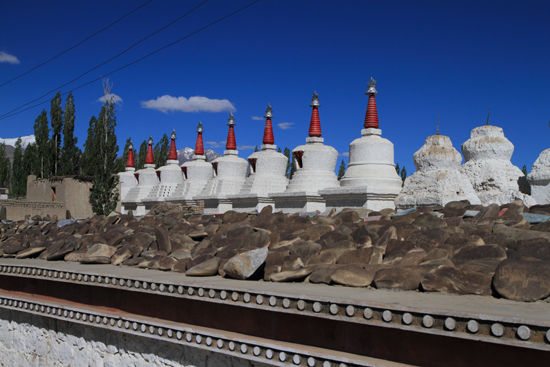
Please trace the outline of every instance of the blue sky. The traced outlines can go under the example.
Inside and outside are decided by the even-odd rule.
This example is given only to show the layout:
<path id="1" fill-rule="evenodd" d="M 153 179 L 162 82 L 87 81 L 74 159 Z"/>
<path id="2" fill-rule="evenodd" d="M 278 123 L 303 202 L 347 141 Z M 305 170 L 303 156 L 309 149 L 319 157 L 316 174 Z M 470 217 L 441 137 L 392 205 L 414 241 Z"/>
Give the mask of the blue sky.
<path id="1" fill-rule="evenodd" d="M 484 124 L 491 107 L 491 124 L 502 127 L 506 136 L 516 146 L 512 162 L 521 168 L 525 163 L 529 170 L 541 151 L 550 147 L 550 1 L 490 1 L 480 2 L 328 0 L 261 0 L 252 6 L 165 50 L 109 76 L 115 94 L 123 100 L 117 104 L 117 133 L 120 147 L 129 135 L 137 146 L 152 133 L 155 142 L 175 128 L 178 135 L 177 148 L 194 147 L 196 124 L 202 119 L 206 144 L 221 153 L 227 134 L 227 120 L 230 110 L 235 114 L 237 142 L 241 158 L 250 155 L 254 146 L 261 145 L 264 122 L 253 117 L 263 116 L 268 102 L 273 106 L 276 145 L 291 149 L 305 142 L 311 113 L 310 98 L 315 90 L 320 95 L 320 115 L 325 144 L 335 147 L 341 154 L 346 153 L 350 142 L 360 136 L 368 99 L 364 94 L 371 76 L 377 80 L 377 106 L 383 136 L 395 144 L 395 161 L 414 173 L 413 155 L 436 130 L 437 114 L 441 116 L 440 133 L 449 136 L 458 150 L 473 128 Z M 62 1 L 48 2 L 19 0 L 0 2 L 0 84 L 36 66 L 106 26 L 146 1 Z M 46 65 L 0 88 L 0 115 L 45 94 L 111 57 L 187 12 L 203 1 L 154 0 L 112 27 Z M 253 0 L 210 0 L 186 17 L 67 87 L 61 88 L 62 93 L 108 73 L 188 34 L 248 4 Z M 73 92 L 76 106 L 76 133 L 80 145 L 84 142 L 90 117 L 99 113 L 101 106 L 102 84 L 98 81 Z M 48 103 L 0 121 L 0 138 L 10 138 L 32 134 L 34 120 Z"/>

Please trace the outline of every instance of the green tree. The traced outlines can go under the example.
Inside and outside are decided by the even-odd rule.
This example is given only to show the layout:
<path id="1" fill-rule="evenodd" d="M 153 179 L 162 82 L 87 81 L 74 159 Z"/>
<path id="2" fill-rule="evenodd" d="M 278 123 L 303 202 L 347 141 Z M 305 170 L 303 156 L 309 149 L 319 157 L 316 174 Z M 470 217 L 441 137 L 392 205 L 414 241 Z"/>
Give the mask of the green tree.
<path id="1" fill-rule="evenodd" d="M 287 162 L 286 177 L 289 178 L 292 165 L 292 162 L 290 157 L 291 155 L 290 149 L 286 147 L 285 148 L 283 152 L 283 153 L 287 158 Z"/>
<path id="2" fill-rule="evenodd" d="M 344 177 L 346 169 L 346 165 L 344 161 L 345 160 L 342 160 L 338 172 L 338 177 L 337 177 L 339 181 Z"/>
<path id="3" fill-rule="evenodd" d="M 254 152 L 258 152 L 259 151 L 258 146 L 255 146 Z"/>
<path id="4" fill-rule="evenodd" d="M 40 171 L 40 163 L 37 158 L 38 152 L 36 144 L 32 143 L 27 146 L 23 154 L 22 164 L 22 168 L 24 179 L 25 177 L 24 195 L 26 195 L 26 180 L 28 175 L 35 174 Z"/>
<path id="5" fill-rule="evenodd" d="M 38 177 L 42 178 L 49 177 L 50 169 L 50 160 L 48 159 L 50 150 L 49 147 L 49 129 L 48 124 L 47 113 L 44 109 L 35 121 L 34 128 L 35 138 L 36 142 L 37 164 L 36 164 L 40 169 L 34 172 Z"/>
<path id="6" fill-rule="evenodd" d="M 398 163 L 396 163 L 395 168 L 396 171 L 399 176 L 400 173 L 400 168 Z"/>
<path id="7" fill-rule="evenodd" d="M 76 145 L 78 141 L 78 138 L 74 136 L 75 111 L 74 100 L 72 93 L 69 93 L 66 100 L 65 111 L 63 115 L 63 145 L 61 150 L 61 154 L 59 162 L 58 173 L 60 175 L 78 175 L 80 172 L 80 163 L 82 152 Z"/>
<path id="8" fill-rule="evenodd" d="M 527 171 L 526 165 L 525 164 L 522 168 L 522 171 L 525 176 L 527 176 L 528 172 Z"/>
<path id="9" fill-rule="evenodd" d="M 405 167 L 404 165 L 400 173 L 400 174 L 402 181 L 402 186 L 404 186 L 405 181 L 407 177 L 407 172 Z"/>
<path id="10" fill-rule="evenodd" d="M 92 183 L 93 185 L 90 195 L 90 203 L 95 214 L 100 215 L 109 215 L 116 207 L 119 195 L 117 188 L 118 180 L 116 159 L 119 148 L 117 142 L 115 131 L 116 124 L 115 105 L 110 96 L 110 87 L 107 81 L 104 85 L 104 93 L 106 100 L 102 108 L 95 127 L 94 138 L 94 144 L 97 155 L 97 168 L 93 175 Z"/>
<path id="11" fill-rule="evenodd" d="M 297 164 L 296 160 L 293 155 L 292 158 L 291 165 L 289 173 L 289 179 L 292 179 L 293 175 L 294 174 L 296 170 L 296 166 Z"/>
<path id="12" fill-rule="evenodd" d="M 138 161 L 136 165 L 136 170 L 143 169 L 145 164 L 147 153 L 148 145 L 146 140 L 144 140 L 141 144 L 139 150 L 138 157 Z"/>
<path id="13" fill-rule="evenodd" d="M 154 159 L 155 163 L 155 168 L 157 168 L 161 167 L 165 165 L 168 159 L 169 151 L 169 140 L 168 135 L 164 134 L 160 141 L 156 144 L 153 150 Z"/>
<path id="14" fill-rule="evenodd" d="M 97 167 L 97 155 L 95 141 L 95 134 L 97 122 L 97 118 L 94 116 L 92 116 L 89 122 L 89 127 L 87 131 L 87 138 L 84 144 L 84 151 L 81 157 L 81 171 L 83 175 L 89 176 L 93 176 L 94 172 Z"/>
<path id="15" fill-rule="evenodd" d="M 117 161 L 117 171 L 120 172 L 124 172 L 126 168 L 127 158 L 128 160 L 129 147 L 132 145 L 131 138 L 128 138 L 126 141 L 123 152 L 123 156 L 119 159 Z"/>
<path id="16" fill-rule="evenodd" d="M 51 174 L 55 176 L 58 174 L 59 166 L 59 161 L 61 153 L 61 143 L 63 127 L 63 111 L 61 105 L 62 101 L 61 96 L 59 91 L 51 101 L 50 120 L 52 133 L 50 145 L 51 149 L 50 155 L 51 159 L 50 167 L 51 169 Z"/>
<path id="17" fill-rule="evenodd" d="M 13 193 L 17 196 L 24 196 L 26 192 L 26 176 L 25 171 L 23 165 L 23 155 L 22 142 L 20 136 L 15 143 L 15 148 L 13 160 L 12 179 L 12 187 Z"/>
<path id="18" fill-rule="evenodd" d="M 5 151 L 5 143 L 0 144 L 0 185 L 5 188 L 9 188 L 11 181 L 11 164 L 9 159 Z"/>

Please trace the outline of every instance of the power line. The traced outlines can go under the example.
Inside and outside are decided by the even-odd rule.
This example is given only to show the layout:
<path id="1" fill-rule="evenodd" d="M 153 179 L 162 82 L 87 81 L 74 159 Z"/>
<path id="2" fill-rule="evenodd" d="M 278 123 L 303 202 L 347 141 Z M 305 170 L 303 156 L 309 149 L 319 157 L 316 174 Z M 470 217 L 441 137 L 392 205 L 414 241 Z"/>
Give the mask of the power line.
<path id="1" fill-rule="evenodd" d="M 260 1 L 261 0 L 255 0 L 247 5 L 201 28 L 187 35 L 148 54 L 134 61 L 112 71 L 100 77 L 83 84 L 75 88 L 68 92 L 61 94 L 63 96 L 68 94 L 73 91 L 77 90 L 102 79 L 105 77 L 115 73 L 149 57 L 186 39 L 213 25 L 234 15 Z M 0 120 L 2 120 L 16 115 L 33 108 L 49 102 L 49 100 L 46 100 L 17 112 L 10 114 L 5 114 L 0 116 Z"/>
<path id="2" fill-rule="evenodd" d="M 189 11 L 170 23 L 164 26 L 137 42 L 132 45 L 123 51 L 111 58 L 88 70 L 82 74 L 68 82 L 60 86 L 55 88 L 41 96 L 6 113 L 1 115 L 0 116 L 1 117 L 5 116 L 41 99 L 58 90 L 72 83 L 96 69 L 104 65 L 117 58 L 128 51 L 152 36 L 173 24 L 182 19 L 186 16 L 194 11 L 204 4 L 210 0 L 204 0 L 204 1 Z"/>
<path id="3" fill-rule="evenodd" d="M 15 77 L 0 85 L 2 87 L 15 80 L 25 75 L 26 75 L 42 66 L 47 64 L 62 55 L 75 48 L 93 37 L 109 28 L 117 23 L 126 17 L 138 10 L 153 1 L 150 0 L 145 3 L 126 14 L 109 25 L 100 30 L 73 46 L 69 48 L 50 59 L 38 65 L 24 73 Z"/>

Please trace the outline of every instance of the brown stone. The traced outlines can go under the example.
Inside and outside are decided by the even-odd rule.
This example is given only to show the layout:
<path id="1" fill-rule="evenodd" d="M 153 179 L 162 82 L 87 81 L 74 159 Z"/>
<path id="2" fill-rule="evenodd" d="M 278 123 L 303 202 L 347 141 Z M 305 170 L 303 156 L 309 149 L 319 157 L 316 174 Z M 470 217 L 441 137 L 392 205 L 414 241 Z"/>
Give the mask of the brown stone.
<path id="1" fill-rule="evenodd" d="M 110 257 L 102 256 L 87 256 L 89 257 L 85 257 L 81 258 L 79 262 L 82 264 L 110 264 Z"/>
<path id="2" fill-rule="evenodd" d="M 433 215 L 429 213 L 425 213 L 416 218 L 416 219 L 412 224 L 418 227 L 437 228 L 445 226 L 447 226 L 447 224 L 444 220 Z"/>
<path id="3" fill-rule="evenodd" d="M 356 264 L 354 265 L 348 265 L 341 267 L 334 271 L 330 278 L 332 282 L 343 285 L 347 286 L 356 287 L 365 287 L 369 286 L 372 282 L 374 277 L 375 272 L 366 270 L 361 266 Z"/>
<path id="4" fill-rule="evenodd" d="M 253 232 L 244 237 L 243 241 L 242 242 L 242 247 L 252 247 L 259 248 L 269 246 L 270 242 L 270 235 L 268 232 L 264 231 L 256 231 L 258 232 Z"/>
<path id="5" fill-rule="evenodd" d="M 481 246 L 475 247 L 470 247 L 464 248 L 454 255 L 451 259 L 455 265 L 461 265 L 470 261 L 475 260 L 494 260 L 501 261 L 507 259 L 506 251 L 501 247 L 497 245 L 485 245 Z"/>
<path id="6" fill-rule="evenodd" d="M 525 256 L 537 258 L 544 261 L 550 261 L 550 242 L 546 239 L 534 239 L 530 240 L 522 240 L 518 241 L 515 249 L 517 253 L 521 256 Z"/>
<path id="7" fill-rule="evenodd" d="M 509 239 L 518 241 L 521 240 L 526 240 L 542 238 L 550 240 L 550 233 L 546 232 L 531 230 L 527 230 L 512 228 L 502 224 L 495 224 L 493 227 L 493 233 L 501 233 L 505 235 Z"/>
<path id="8" fill-rule="evenodd" d="M 6 245 L 2 248 L 5 254 L 16 254 L 28 248 L 28 247 L 21 245 Z"/>
<path id="9" fill-rule="evenodd" d="M 72 248 L 63 248 L 50 254 L 46 257 L 46 260 L 49 261 L 53 261 L 64 260 L 64 257 L 68 254 L 74 251 L 74 249 Z"/>
<path id="10" fill-rule="evenodd" d="M 354 264 L 359 264 L 366 265 L 370 263 L 373 256 L 374 250 L 373 246 L 368 248 L 363 248 L 355 250 L 348 251 L 339 257 L 337 264 L 343 265 Z"/>
<path id="11" fill-rule="evenodd" d="M 441 266 L 425 275 L 421 282 L 423 290 L 430 292 L 437 292 L 457 294 L 464 295 L 462 294 L 492 295 L 491 287 L 492 275 L 461 268 L 457 268 L 452 266 Z"/>
<path id="12" fill-rule="evenodd" d="M 248 215 L 247 213 L 239 213 L 231 210 L 226 212 L 225 212 L 223 216 L 222 217 L 222 222 L 225 224 L 230 224 L 245 221 L 243 220 L 247 219 Z"/>
<path id="13" fill-rule="evenodd" d="M 163 271 L 169 271 L 173 268 L 177 261 L 173 258 L 169 256 L 165 256 L 158 260 L 157 265 L 157 269 Z"/>
<path id="14" fill-rule="evenodd" d="M 158 245 L 158 249 L 162 251 L 165 251 L 168 255 L 172 250 L 172 248 L 170 239 L 166 231 L 159 227 L 155 227 L 154 232 L 155 232 L 156 240 Z"/>
<path id="15" fill-rule="evenodd" d="M 420 247 L 428 252 L 432 249 L 444 243 L 446 238 L 449 235 L 443 231 L 436 229 L 429 230 L 422 230 L 413 232 L 405 239 L 415 244 L 416 247 Z"/>
<path id="16" fill-rule="evenodd" d="M 74 251 L 69 253 L 64 257 L 64 261 L 71 262 L 79 262 L 84 256 L 85 258 L 85 254 L 84 252 L 80 252 Z"/>
<path id="17" fill-rule="evenodd" d="M 290 254 L 295 255 L 301 258 L 304 263 L 307 263 L 309 259 L 313 256 L 317 255 L 321 251 L 322 247 L 319 243 L 306 241 L 301 241 L 293 244 L 290 248 Z M 335 232 L 330 232 L 333 233 Z"/>
<path id="18" fill-rule="evenodd" d="M 396 239 L 388 241 L 384 257 L 385 259 L 390 260 L 397 257 L 401 258 L 407 254 L 411 250 L 416 247 L 416 244 L 408 240 L 402 241 Z"/>
<path id="19" fill-rule="evenodd" d="M 304 267 L 305 266 L 301 258 L 296 255 L 291 255 L 287 256 L 284 257 L 282 264 L 281 271 L 292 271 L 300 269 Z"/>
<path id="20" fill-rule="evenodd" d="M 319 283 L 328 284 L 332 283 L 331 278 L 332 274 L 339 268 L 343 267 L 348 265 L 332 265 L 323 264 L 314 266 L 313 271 L 309 277 L 310 282 L 315 284 Z"/>
<path id="21" fill-rule="evenodd" d="M 426 274 L 434 268 L 431 266 L 406 266 L 402 267 L 392 267 L 378 270 L 374 278 L 374 283 L 378 289 L 412 290 L 418 289 L 421 281 Z"/>
<path id="22" fill-rule="evenodd" d="M 496 219 L 500 211 L 500 206 L 497 204 L 490 204 L 490 205 L 480 210 L 478 214 L 474 216 L 473 220 L 475 224 L 476 223 L 479 223 L 481 220 L 490 218 L 492 219 Z"/>
<path id="23" fill-rule="evenodd" d="M 271 274 L 269 279 L 274 282 L 281 282 L 300 281 L 304 279 L 313 272 L 313 267 L 308 267 L 295 270 L 284 271 L 273 273 Z"/>
<path id="24" fill-rule="evenodd" d="M 202 263 L 191 268 L 185 272 L 187 276 L 212 276 L 217 275 L 220 262 L 220 258 L 214 257 Z"/>
<path id="25" fill-rule="evenodd" d="M 316 225 L 306 228 L 305 233 L 307 237 L 307 240 L 312 241 L 316 241 L 322 237 L 325 234 L 334 230 L 334 226 L 326 224 L 322 224 L 320 225 Z"/>
<path id="26" fill-rule="evenodd" d="M 106 257 L 110 258 L 116 252 L 116 248 L 102 243 L 97 243 L 89 247 L 86 253 L 86 257 Z"/>
<path id="27" fill-rule="evenodd" d="M 420 248 L 416 248 L 411 250 L 402 258 L 403 259 L 399 262 L 399 266 L 416 266 L 423 262 L 427 255 L 426 251 L 424 249 Z"/>
<path id="28" fill-rule="evenodd" d="M 324 264 L 335 264 L 339 257 L 347 251 L 345 250 L 323 250 L 317 255 L 311 257 L 308 261 L 306 265 L 308 266 Z"/>
<path id="29" fill-rule="evenodd" d="M 150 260 L 155 257 L 158 256 L 167 256 L 167 254 L 165 251 L 155 250 L 151 250 L 149 251 L 145 251 L 141 253 L 141 256 L 148 260 Z"/>
<path id="30" fill-rule="evenodd" d="M 21 259 L 28 258 L 32 258 L 37 256 L 43 251 L 46 249 L 46 246 L 41 246 L 39 247 L 30 247 L 26 249 L 24 249 L 17 253 L 16 258 Z"/>
<path id="31" fill-rule="evenodd" d="M 518 301 L 531 302 L 546 298 L 550 295 L 550 262 L 542 261 L 529 261 L 505 260 L 498 265 L 493 280 L 493 285 L 496 291 L 503 297 L 509 299 Z"/>

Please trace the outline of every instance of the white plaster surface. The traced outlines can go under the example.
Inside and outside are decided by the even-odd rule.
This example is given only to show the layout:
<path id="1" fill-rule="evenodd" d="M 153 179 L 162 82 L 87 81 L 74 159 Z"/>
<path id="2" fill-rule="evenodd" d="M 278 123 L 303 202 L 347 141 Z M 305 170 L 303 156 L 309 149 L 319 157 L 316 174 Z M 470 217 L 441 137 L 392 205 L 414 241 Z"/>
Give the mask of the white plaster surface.
<path id="1" fill-rule="evenodd" d="M 71 324 L 66 322 L 4 309 L 0 309 L 0 365 L 12 367 L 19 366 L 57 366 L 123 367 L 169 366 L 173 367 L 202 366 L 214 367 L 237 366 L 264 366 L 264 364 L 249 361 L 162 341 L 76 324 Z"/>
<path id="2" fill-rule="evenodd" d="M 320 190 L 319 193 L 326 203 L 326 208 L 334 208 L 338 211 L 347 208 L 362 208 L 377 211 L 388 208 L 391 209 L 395 209 L 395 205 L 394 200 L 396 196 L 395 194 L 395 190 L 391 188 L 387 189 L 379 188 L 372 190 L 366 186 L 362 187 L 348 186 L 334 189 L 330 189 Z"/>
<path id="3" fill-rule="evenodd" d="M 144 201 L 166 201 L 169 197 L 173 195 L 178 185 L 183 183 L 183 174 L 177 160 L 169 160 L 167 165 L 157 168 L 160 173 L 160 179 L 159 183 L 152 187 Z"/>
<path id="4" fill-rule="evenodd" d="M 288 181 L 286 177 L 286 171 L 288 162 L 288 158 L 283 154 L 276 151 L 276 145 L 262 145 L 262 150 L 251 154 L 247 159 L 256 159 L 255 170 L 250 166 L 250 174 L 246 179 L 238 195 L 255 194 L 261 196 L 266 196 L 270 193 L 281 192 L 285 191 Z"/>
<path id="5" fill-rule="evenodd" d="M 183 199 L 190 200 L 195 196 L 201 194 L 207 185 L 208 181 L 214 177 L 214 172 L 211 163 L 206 162 L 206 155 L 194 155 L 193 161 L 188 161 L 181 165 L 181 167 L 187 167 L 187 179 L 182 175 L 184 181 L 177 186 L 173 195 L 173 199 Z"/>
<path id="6" fill-rule="evenodd" d="M 449 137 L 442 135 L 434 135 L 427 138 L 424 145 L 415 153 L 413 158 L 417 171 L 406 179 L 403 189 L 396 199 L 395 204 L 397 209 L 404 209 L 416 206 L 444 205 L 452 201 L 469 200 L 471 204 L 480 204 L 480 200 L 477 196 L 468 178 L 459 171 L 462 155 L 453 147 Z"/>
<path id="7" fill-rule="evenodd" d="M 123 201 L 131 188 L 137 187 L 137 180 L 134 175 L 136 169 L 132 167 L 127 167 L 125 172 L 118 173 L 120 185 L 120 194 L 119 196 L 121 201 Z M 124 211 L 124 207 L 122 205 L 121 209 Z M 123 214 L 127 214 L 126 210 Z"/>
<path id="8" fill-rule="evenodd" d="M 303 151 L 302 162 L 301 169 L 295 159 L 296 169 L 286 191 L 288 193 L 305 191 L 310 194 L 317 194 L 317 191 L 327 188 L 339 187 L 340 183 L 335 175 L 334 171 L 338 156 L 338 152 L 332 147 L 323 144 L 324 139 L 317 137 L 306 138 L 306 144 L 296 147 L 292 152 Z"/>
<path id="9" fill-rule="evenodd" d="M 127 194 L 122 201 L 125 202 L 139 202 L 148 195 L 150 191 L 153 187 L 159 183 L 159 182 L 154 165 L 146 165 L 146 168 L 136 171 L 135 173 L 139 174 L 138 185 L 130 189 Z"/>
<path id="10" fill-rule="evenodd" d="M 229 150 L 224 152 L 225 156 L 216 158 L 213 162 L 218 162 L 217 173 L 213 178 L 209 180 L 205 190 L 196 198 L 213 197 L 225 197 L 228 195 L 233 195 L 238 193 L 245 181 L 248 166 L 248 162 L 242 158 L 238 157 L 238 151 L 234 150 Z"/>
<path id="11" fill-rule="evenodd" d="M 502 128 L 490 125 L 473 128 L 471 138 L 462 144 L 462 152 L 466 161 L 459 170 L 468 177 L 483 206 L 495 203 L 500 205 L 512 202 L 520 198 L 527 207 L 536 204 L 535 200 L 529 196 L 519 191 L 518 179 L 525 176 L 521 170 L 510 162 L 514 147 L 512 143 L 505 137 Z"/>
<path id="12" fill-rule="evenodd" d="M 533 165 L 531 172 L 527 175 L 527 179 L 531 187 L 531 196 L 539 205 L 550 204 L 550 149 L 545 149 L 539 156 Z"/>
<path id="13" fill-rule="evenodd" d="M 390 190 L 396 196 L 401 190 L 402 186 L 402 182 L 395 169 L 394 160 L 394 145 L 388 140 L 381 137 L 382 130 L 369 128 L 362 130 L 362 137 L 354 140 L 350 145 L 349 156 L 349 162 L 347 170 L 340 182 L 342 187 L 354 186 L 357 187 L 368 187 L 372 193 L 379 189 Z"/>

